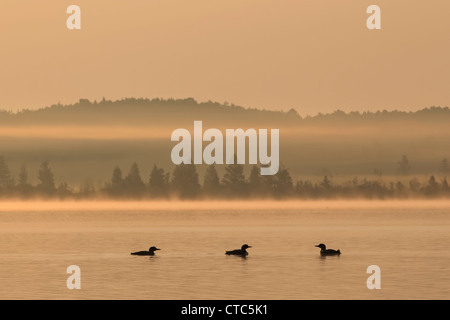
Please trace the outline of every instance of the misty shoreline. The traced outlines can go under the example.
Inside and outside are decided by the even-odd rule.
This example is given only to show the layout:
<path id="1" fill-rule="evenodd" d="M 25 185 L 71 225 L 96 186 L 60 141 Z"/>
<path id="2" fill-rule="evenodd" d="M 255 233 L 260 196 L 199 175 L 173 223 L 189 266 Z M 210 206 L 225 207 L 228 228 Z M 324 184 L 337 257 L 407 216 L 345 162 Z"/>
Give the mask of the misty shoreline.
<path id="1" fill-rule="evenodd" d="M 311 200 L 304 201 L 294 200 L 252 200 L 244 201 L 240 200 L 220 201 L 164 200 L 145 201 L 101 200 L 81 200 L 77 201 L 69 200 L 39 200 L 23 201 L 15 198 L 14 200 L 0 201 L 0 213 L 14 212 L 71 211 L 145 211 L 194 211 L 217 210 L 279 211 L 292 210 L 315 209 L 381 209 L 390 208 L 419 209 L 450 209 L 450 199 L 441 199 L 425 200 L 421 199 L 387 200 Z"/>

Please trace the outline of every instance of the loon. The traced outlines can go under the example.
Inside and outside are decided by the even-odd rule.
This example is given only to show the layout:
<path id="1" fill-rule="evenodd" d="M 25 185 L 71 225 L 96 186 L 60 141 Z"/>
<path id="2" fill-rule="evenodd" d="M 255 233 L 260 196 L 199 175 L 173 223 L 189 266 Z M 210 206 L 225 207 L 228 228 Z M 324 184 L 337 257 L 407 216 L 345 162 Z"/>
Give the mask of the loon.
<path id="1" fill-rule="evenodd" d="M 158 250 L 162 250 L 158 248 L 157 248 L 153 246 L 151 247 L 150 247 L 148 251 L 140 251 L 131 253 L 131 255 L 147 256 L 151 256 L 155 255 L 154 251 Z"/>
<path id="2" fill-rule="evenodd" d="M 249 253 L 245 250 L 252 247 L 244 243 L 244 245 L 242 245 L 241 249 L 238 249 L 230 251 L 226 251 L 225 255 L 230 255 L 247 256 L 248 254 Z"/>
<path id="3" fill-rule="evenodd" d="M 341 254 L 340 250 L 326 249 L 326 245 L 322 243 L 321 244 L 314 246 L 321 248 L 320 254 L 323 256 L 341 255 L 339 254 Z"/>

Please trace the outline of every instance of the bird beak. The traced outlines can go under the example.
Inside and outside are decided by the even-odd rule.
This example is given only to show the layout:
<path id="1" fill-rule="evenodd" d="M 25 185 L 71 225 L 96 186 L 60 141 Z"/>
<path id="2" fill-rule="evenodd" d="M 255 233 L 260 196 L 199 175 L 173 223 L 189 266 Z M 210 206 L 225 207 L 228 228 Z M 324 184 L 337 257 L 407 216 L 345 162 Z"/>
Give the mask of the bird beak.
<path id="1" fill-rule="evenodd" d="M 154 250 L 162 250 L 158 248 L 157 248 Z"/>
<path id="2" fill-rule="evenodd" d="M 252 246 L 248 246 L 248 248 L 252 248 Z"/>
<path id="3" fill-rule="evenodd" d="M 319 247 L 319 245 L 315 245 L 315 247 Z"/>

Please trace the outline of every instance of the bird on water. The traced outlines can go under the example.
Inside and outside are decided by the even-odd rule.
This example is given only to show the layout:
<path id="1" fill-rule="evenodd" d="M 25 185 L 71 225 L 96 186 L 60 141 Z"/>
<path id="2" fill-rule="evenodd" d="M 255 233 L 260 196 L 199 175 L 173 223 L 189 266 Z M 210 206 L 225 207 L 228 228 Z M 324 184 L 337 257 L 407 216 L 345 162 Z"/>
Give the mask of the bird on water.
<path id="1" fill-rule="evenodd" d="M 158 248 L 157 248 L 153 246 L 151 247 L 150 247 L 148 251 L 140 251 L 131 253 L 131 255 L 148 256 L 154 256 L 156 250 L 162 250 Z"/>
<path id="2" fill-rule="evenodd" d="M 317 247 L 321 248 L 320 254 L 323 256 L 327 256 L 340 255 L 341 253 L 339 249 L 337 250 L 331 249 L 327 249 L 325 244 L 321 243 L 322 244 L 316 245 L 314 246 Z"/>
<path id="3" fill-rule="evenodd" d="M 252 247 L 244 243 L 244 245 L 242 245 L 241 249 L 238 249 L 230 251 L 226 251 L 225 255 L 232 255 L 243 256 L 247 256 L 248 254 L 249 253 L 245 250 Z"/>

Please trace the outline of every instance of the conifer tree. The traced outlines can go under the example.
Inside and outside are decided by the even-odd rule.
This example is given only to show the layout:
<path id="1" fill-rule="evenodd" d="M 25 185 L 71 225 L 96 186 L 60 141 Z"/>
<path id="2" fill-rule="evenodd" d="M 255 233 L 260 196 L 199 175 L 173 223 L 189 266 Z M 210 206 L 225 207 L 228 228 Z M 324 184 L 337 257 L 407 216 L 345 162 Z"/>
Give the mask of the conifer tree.
<path id="1" fill-rule="evenodd" d="M 38 189 L 45 195 L 51 195 L 55 193 L 56 189 L 54 179 L 54 175 L 49 165 L 48 161 L 46 161 L 41 164 L 38 174 L 38 178 L 40 182 L 38 185 Z"/>
<path id="2" fill-rule="evenodd" d="M 149 185 L 150 195 L 154 197 L 160 197 L 167 196 L 169 191 L 169 173 L 165 173 L 163 168 L 158 168 L 155 164 L 150 174 Z"/>
<path id="3" fill-rule="evenodd" d="M 133 163 L 128 174 L 125 178 L 124 180 L 125 188 L 127 195 L 133 197 L 140 197 L 144 194 L 145 190 L 145 185 L 141 178 L 140 171 L 136 162 L 134 163 Z"/>
<path id="4" fill-rule="evenodd" d="M 197 197 L 200 189 L 199 181 L 198 176 L 195 165 L 191 164 L 185 164 L 181 164 L 176 166 L 173 173 L 173 177 L 171 183 L 172 188 L 177 195 L 181 198 L 193 198 Z"/>
<path id="5" fill-rule="evenodd" d="M 7 165 L 3 156 L 0 156 L 0 188 L 7 188 L 11 187 L 12 183 L 12 179 L 10 171 Z"/>
<path id="6" fill-rule="evenodd" d="M 244 174 L 244 166 L 239 164 L 230 164 L 225 167 L 225 173 L 222 181 L 225 190 L 228 195 L 235 197 L 243 197 L 247 195 L 247 188 L 246 180 Z"/>
<path id="7" fill-rule="evenodd" d="M 119 196 L 123 194 L 124 190 L 124 182 L 122 174 L 122 172 L 119 166 L 116 166 L 113 171 L 112 177 L 111 179 L 111 183 L 107 188 L 110 194 L 114 196 Z"/>
<path id="8" fill-rule="evenodd" d="M 205 174 L 203 186 L 203 191 L 205 195 L 210 196 L 216 197 L 220 195 L 221 189 L 220 180 L 215 166 L 214 164 L 209 166 L 208 166 Z"/>
<path id="9" fill-rule="evenodd" d="M 25 165 L 22 165 L 19 172 L 18 179 L 18 183 L 16 187 L 18 192 L 20 196 L 26 196 L 30 194 L 32 190 L 32 186 L 28 183 L 28 172 Z"/>
<path id="10" fill-rule="evenodd" d="M 293 191 L 293 182 L 291 177 L 288 171 L 288 169 L 284 168 L 280 168 L 280 169 L 275 176 L 275 184 L 274 188 L 275 196 L 279 198 L 284 198 L 289 197 L 292 195 Z"/>
<path id="11" fill-rule="evenodd" d="M 404 175 L 408 175 L 410 172 L 410 166 L 409 161 L 406 155 L 403 155 L 401 160 L 398 164 L 398 169 L 400 174 Z"/>

